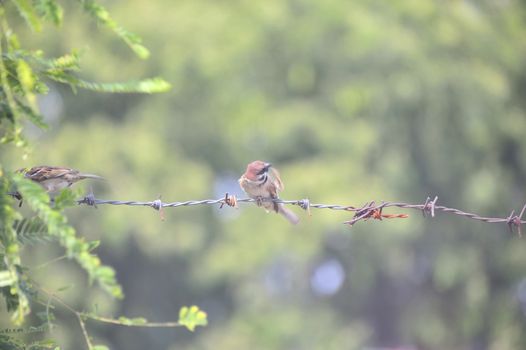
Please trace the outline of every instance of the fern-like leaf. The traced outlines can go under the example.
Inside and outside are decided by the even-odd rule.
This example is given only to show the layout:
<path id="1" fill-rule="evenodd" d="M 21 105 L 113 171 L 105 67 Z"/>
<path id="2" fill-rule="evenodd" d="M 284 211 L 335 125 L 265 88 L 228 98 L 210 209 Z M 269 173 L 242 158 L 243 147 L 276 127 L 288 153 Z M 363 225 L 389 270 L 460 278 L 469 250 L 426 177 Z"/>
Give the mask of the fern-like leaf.
<path id="1" fill-rule="evenodd" d="M 24 18 L 31 29 L 35 31 L 41 31 L 41 23 L 39 18 L 33 6 L 30 1 L 26 0 L 12 0 L 16 7 L 20 15 Z"/>
<path id="2" fill-rule="evenodd" d="M 79 78 L 67 72 L 55 70 L 49 70 L 45 72 L 47 77 L 58 82 L 69 84 L 75 92 L 77 87 L 99 92 L 120 93 L 155 93 L 168 91 L 171 87 L 171 84 L 160 78 L 153 78 L 135 81 L 116 83 L 100 83 L 90 82 Z"/>
<path id="3" fill-rule="evenodd" d="M 79 0 L 83 6 L 83 9 L 93 18 L 99 23 L 111 30 L 116 34 L 134 51 L 136 55 L 142 59 L 148 58 L 149 54 L 149 50 L 141 44 L 141 40 L 138 36 L 128 31 L 116 23 L 111 17 L 108 11 L 102 6 L 91 0 Z"/>
<path id="4" fill-rule="evenodd" d="M 44 61 L 50 69 L 77 71 L 80 70 L 80 55 L 75 49 L 72 53 L 66 54 L 57 58 L 45 61 Z"/>
<path id="5" fill-rule="evenodd" d="M 67 219 L 60 210 L 61 204 L 51 208 L 49 197 L 42 187 L 34 182 L 24 178 L 21 175 L 17 174 L 12 178 L 18 190 L 22 195 L 26 204 L 36 212 L 38 216 L 46 225 L 50 235 L 57 239 L 60 245 L 64 247 L 68 258 L 75 259 L 88 274 L 91 281 L 96 281 L 107 291 L 113 296 L 117 298 L 123 298 L 122 288 L 115 279 L 115 272 L 111 267 L 103 265 L 98 257 L 90 252 L 92 248 L 92 244 L 77 236 L 74 228 L 67 223 Z M 63 191 L 72 191 L 67 189 Z"/>
<path id="6" fill-rule="evenodd" d="M 23 112 L 25 117 L 30 120 L 33 124 L 40 128 L 45 130 L 48 126 L 43 120 L 43 116 L 34 111 L 31 107 L 27 106 L 23 103 L 17 99 L 15 100 L 19 109 Z"/>
<path id="7" fill-rule="evenodd" d="M 16 232 L 18 241 L 22 244 L 32 244 L 52 241 L 53 237 L 49 235 L 48 231 L 47 226 L 41 219 L 37 217 L 26 219 L 25 217 L 24 219 L 15 221 L 13 227 Z"/>
<path id="8" fill-rule="evenodd" d="M 34 5 L 38 13 L 42 18 L 50 21 L 57 26 L 59 26 L 62 24 L 63 16 L 63 11 L 62 7 L 53 0 L 34 0 Z"/>

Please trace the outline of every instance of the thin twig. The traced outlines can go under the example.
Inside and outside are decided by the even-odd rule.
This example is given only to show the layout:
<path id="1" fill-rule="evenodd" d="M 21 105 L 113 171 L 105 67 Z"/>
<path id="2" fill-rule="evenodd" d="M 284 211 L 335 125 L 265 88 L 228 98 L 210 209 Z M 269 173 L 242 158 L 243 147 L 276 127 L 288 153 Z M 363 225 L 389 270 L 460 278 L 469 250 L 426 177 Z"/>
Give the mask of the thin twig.
<path id="1" fill-rule="evenodd" d="M 50 300 L 54 299 L 55 300 L 64 307 L 75 315 L 79 321 L 80 326 L 87 345 L 89 350 L 91 350 L 93 346 L 90 339 L 86 329 L 84 321 L 82 318 L 82 313 L 76 310 L 64 301 L 54 293 L 46 290 L 46 289 L 40 286 L 39 285 L 39 289 L 43 292 L 48 296 Z"/>
<path id="2" fill-rule="evenodd" d="M 92 349 L 93 345 L 92 344 L 85 326 L 85 324 L 82 318 L 82 314 L 76 311 L 75 312 L 75 313 L 78 319 L 85 339 L 88 347 L 88 349 Z"/>
<path id="3" fill-rule="evenodd" d="M 51 325 L 48 308 L 52 307 L 51 301 L 54 300 L 76 316 L 83 334 L 88 350 L 94 348 L 86 327 L 86 320 L 89 319 L 96 321 L 117 325 L 136 327 L 159 328 L 167 328 L 180 327 L 185 326 L 179 322 L 147 322 L 146 320 L 142 323 L 134 323 L 132 318 L 131 320 L 126 319 L 125 321 L 96 315 L 92 313 L 88 313 L 76 310 L 53 292 L 49 291 L 35 282 L 32 283 L 41 291 L 48 296 L 48 301 L 46 305 L 48 315 L 47 316 L 49 325 Z"/>
<path id="4" fill-rule="evenodd" d="M 42 263 L 32 268 L 34 270 L 38 270 L 43 268 L 51 264 L 68 258 L 67 255 L 63 255 L 58 257 L 57 257 L 50 260 Z"/>
<path id="5" fill-rule="evenodd" d="M 116 325 L 136 327 L 145 327 L 166 328 L 181 327 L 182 325 L 178 322 L 154 322 L 136 323 L 132 323 L 124 322 L 118 319 L 114 319 L 95 315 L 87 313 L 86 312 L 83 316 L 94 320 L 102 322 Z"/>

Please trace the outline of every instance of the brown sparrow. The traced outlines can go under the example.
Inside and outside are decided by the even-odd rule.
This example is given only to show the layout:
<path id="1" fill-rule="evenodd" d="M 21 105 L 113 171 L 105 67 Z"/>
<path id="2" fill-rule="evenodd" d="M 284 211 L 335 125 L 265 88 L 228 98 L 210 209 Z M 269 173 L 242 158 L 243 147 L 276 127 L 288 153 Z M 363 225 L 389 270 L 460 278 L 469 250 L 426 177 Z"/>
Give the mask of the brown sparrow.
<path id="1" fill-rule="evenodd" d="M 265 199 L 278 199 L 278 193 L 284 189 L 284 186 L 280 178 L 278 171 L 269 163 L 257 160 L 252 162 L 248 165 L 245 173 L 240 177 L 239 182 L 240 186 L 247 195 L 252 199 L 256 199 L 258 206 L 263 206 L 267 211 L 272 210 L 284 216 L 290 223 L 295 224 L 299 222 L 299 217 L 281 203 L 277 203 L 270 201 L 262 201 Z"/>
<path id="2" fill-rule="evenodd" d="M 71 187 L 75 183 L 81 180 L 89 178 L 98 179 L 104 179 L 97 175 L 81 173 L 77 170 L 63 167 L 47 166 L 36 166 L 29 169 L 24 168 L 17 170 L 17 172 L 23 174 L 25 178 L 29 179 L 40 184 L 49 194 L 56 194 L 62 189 Z"/>

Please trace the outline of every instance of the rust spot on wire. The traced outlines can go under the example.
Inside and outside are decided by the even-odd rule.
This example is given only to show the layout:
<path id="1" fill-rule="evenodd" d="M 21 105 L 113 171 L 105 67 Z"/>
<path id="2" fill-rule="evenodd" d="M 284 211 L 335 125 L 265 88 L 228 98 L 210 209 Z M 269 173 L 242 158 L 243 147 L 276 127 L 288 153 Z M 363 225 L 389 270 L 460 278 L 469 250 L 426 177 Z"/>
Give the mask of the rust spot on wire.
<path id="1" fill-rule="evenodd" d="M 235 195 L 230 195 L 229 193 L 225 193 L 225 196 L 223 200 L 220 205 L 220 209 L 223 208 L 223 207 L 225 204 L 231 207 L 238 208 L 237 201 L 237 199 Z"/>

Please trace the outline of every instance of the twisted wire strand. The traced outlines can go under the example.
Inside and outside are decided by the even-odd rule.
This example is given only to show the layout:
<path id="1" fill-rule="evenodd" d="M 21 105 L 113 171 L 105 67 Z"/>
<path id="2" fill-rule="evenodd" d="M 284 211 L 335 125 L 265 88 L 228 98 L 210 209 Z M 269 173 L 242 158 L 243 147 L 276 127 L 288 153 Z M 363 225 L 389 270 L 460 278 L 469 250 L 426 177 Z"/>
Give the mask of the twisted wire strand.
<path id="1" fill-rule="evenodd" d="M 373 201 L 369 202 L 362 206 L 357 206 L 332 204 L 310 203 L 309 199 L 290 200 L 274 199 L 257 199 L 247 198 L 237 199 L 236 196 L 226 193 L 224 198 L 216 199 L 193 200 L 174 202 L 162 202 L 160 198 L 153 201 L 134 201 L 104 200 L 95 198 L 92 192 L 83 198 L 77 201 L 79 205 L 83 204 L 92 206 L 107 205 L 148 206 L 162 212 L 162 208 L 202 205 L 214 205 L 219 204 L 221 209 L 224 205 L 236 207 L 238 203 L 259 203 L 262 201 L 269 201 L 289 205 L 296 205 L 307 211 L 310 215 L 310 208 L 348 211 L 355 213 L 353 219 L 343 222 L 351 226 L 362 220 L 366 220 L 371 218 L 381 220 L 384 218 L 406 218 L 406 215 L 390 215 L 382 214 L 383 208 L 395 207 L 406 209 L 420 210 L 424 216 L 429 216 L 434 217 L 436 211 L 448 213 L 487 223 L 506 223 L 512 233 L 516 228 L 518 236 L 522 236 L 521 225 L 526 223 L 522 218 L 526 210 L 526 204 L 517 216 L 513 210 L 507 218 L 495 217 L 485 217 L 480 215 L 441 205 L 436 205 L 438 197 L 434 197 L 432 201 L 429 196 L 423 204 L 413 204 L 401 202 L 390 202 L 382 201 L 379 205 Z"/>

